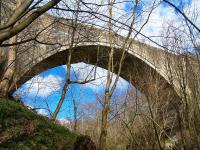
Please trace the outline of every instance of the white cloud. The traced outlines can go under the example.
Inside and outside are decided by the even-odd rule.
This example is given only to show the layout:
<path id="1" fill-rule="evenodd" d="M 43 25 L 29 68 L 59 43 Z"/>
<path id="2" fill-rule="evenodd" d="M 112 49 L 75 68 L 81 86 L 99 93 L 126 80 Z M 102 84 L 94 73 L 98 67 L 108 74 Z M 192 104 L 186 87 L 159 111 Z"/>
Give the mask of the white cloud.
<path id="1" fill-rule="evenodd" d="M 98 92 L 100 90 L 104 89 L 106 82 L 107 74 L 107 70 L 99 67 L 96 67 L 93 65 L 82 63 L 77 63 L 72 65 L 73 70 L 77 76 L 77 80 L 82 81 L 83 81 L 87 78 L 89 80 L 94 79 L 95 77 L 95 80 L 90 82 L 83 85 L 84 87 L 91 88 L 93 91 Z M 126 89 L 127 85 L 128 87 L 128 82 L 120 77 L 117 87 L 118 90 L 121 90 Z M 113 80 L 113 83 L 116 77 L 116 74 L 113 74 L 112 82 Z M 96 70 L 96 78 L 95 76 L 95 68 Z"/>
<path id="2" fill-rule="evenodd" d="M 46 110 L 44 109 L 39 109 L 37 110 L 38 114 L 40 114 L 44 116 L 48 116 L 48 114 Z"/>
<path id="3" fill-rule="evenodd" d="M 57 120 L 62 124 L 70 124 L 70 121 L 64 118 L 61 118 Z"/>
<path id="4" fill-rule="evenodd" d="M 40 75 L 36 76 L 27 82 L 25 84 L 20 90 L 21 90 L 21 92 L 34 96 L 37 96 L 44 97 L 48 96 L 54 92 L 58 91 L 61 87 L 62 83 L 62 78 L 58 76 L 52 75 L 51 74 L 49 75 L 44 77 Z"/>
<path id="5" fill-rule="evenodd" d="M 60 118 L 59 120 L 58 118 L 58 121 L 61 125 L 66 127 L 71 128 L 71 122 L 68 120 L 64 118 Z"/>
<path id="6" fill-rule="evenodd" d="M 153 11 L 152 14 L 151 14 L 148 22 L 144 27 L 142 31 L 143 34 L 149 37 L 157 42 L 161 44 L 160 41 L 160 37 L 162 34 L 163 28 L 164 30 L 164 25 L 167 25 L 167 23 L 172 22 L 176 20 L 178 24 L 179 17 L 178 19 L 178 17 L 175 13 L 173 8 L 164 6 L 159 4 Z M 142 24 L 139 26 L 138 27 L 138 31 L 145 21 L 146 21 L 149 14 L 149 12 L 147 12 L 143 14 L 143 21 L 139 24 Z M 147 40 L 146 41 L 144 37 L 140 36 L 138 36 L 139 40 L 145 40 L 146 43 L 147 41 L 149 45 L 150 44 L 154 46 L 157 46 Z"/>
<path id="7" fill-rule="evenodd" d="M 184 38 L 188 38 L 189 31 L 187 27 L 185 26 L 185 22 L 183 16 L 179 13 L 175 11 L 175 9 L 168 5 L 167 5 L 163 2 L 163 3 L 158 5 L 151 15 L 149 20 L 142 31 L 143 34 L 149 37 L 158 43 L 162 45 L 163 44 L 161 38 L 163 32 L 166 31 L 167 28 L 172 25 L 176 28 L 183 31 L 183 35 L 184 33 L 186 34 Z M 200 1 L 198 0 L 192 0 L 190 4 L 190 1 L 188 0 L 183 0 L 180 2 L 179 0 L 175 0 L 173 1 L 176 6 L 181 7 L 181 4 L 183 4 L 183 11 L 192 21 L 196 22 L 196 24 L 197 26 L 200 22 L 200 17 L 198 17 L 200 12 Z M 138 35 L 139 40 L 140 40 L 154 46 L 158 46 L 143 38 L 145 37 L 139 36 Z M 145 21 L 149 12 L 143 14 L 143 21 Z M 183 47 L 183 49 L 188 47 L 188 45 L 191 45 L 191 43 L 187 43 L 187 45 L 185 44 Z M 195 15 L 196 17 L 196 18 L 194 17 Z M 145 1 L 147 0 L 142 0 Z M 198 35 L 197 38 L 199 37 Z"/>

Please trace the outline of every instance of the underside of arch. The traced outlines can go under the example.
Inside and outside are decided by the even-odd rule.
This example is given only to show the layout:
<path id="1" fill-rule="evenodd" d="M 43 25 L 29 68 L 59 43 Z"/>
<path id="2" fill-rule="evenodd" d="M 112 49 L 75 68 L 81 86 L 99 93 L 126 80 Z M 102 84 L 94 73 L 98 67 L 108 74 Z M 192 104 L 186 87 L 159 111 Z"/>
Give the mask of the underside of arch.
<path id="1" fill-rule="evenodd" d="M 129 81 L 137 88 L 142 91 L 146 95 L 150 95 L 154 97 L 158 97 L 163 99 L 170 100 L 170 102 L 174 101 L 179 98 L 173 87 L 153 68 L 146 63 L 142 60 L 135 56 L 131 54 L 127 53 L 125 58 L 120 76 Z M 105 46 L 88 45 L 86 46 L 81 46 L 73 48 L 72 59 L 72 63 L 84 62 L 84 63 L 96 65 L 107 70 L 108 52 L 109 48 Z M 18 87 L 34 76 L 48 69 L 58 66 L 66 64 L 68 54 L 68 50 L 63 50 L 65 51 L 58 52 L 44 59 L 32 67 L 27 70 L 17 81 L 17 85 Z M 117 72 L 120 58 L 121 56 L 121 52 L 119 49 L 115 49 L 113 62 L 114 66 L 114 72 Z M 13 92 L 13 90 L 10 91 Z"/>
<path id="2" fill-rule="evenodd" d="M 179 128 L 177 123 L 171 128 L 172 121 L 177 120 L 176 109 L 181 106 L 180 98 L 174 89 L 173 86 L 168 83 L 166 79 L 159 74 L 156 70 L 142 60 L 135 56 L 131 54 L 127 53 L 124 61 L 120 76 L 129 82 L 146 95 L 146 97 L 151 104 L 157 102 L 156 105 L 160 118 L 158 119 L 162 121 L 163 112 L 164 113 L 168 112 L 168 117 L 170 121 L 167 123 L 171 129 L 170 133 L 175 133 Z M 83 62 L 89 64 L 96 65 L 102 68 L 107 69 L 108 59 L 108 54 L 109 48 L 105 46 L 88 45 L 86 46 L 81 46 L 73 48 L 72 59 L 72 63 L 76 63 Z M 68 49 L 61 51 L 56 53 L 42 60 L 34 65 L 30 68 L 17 80 L 16 85 L 19 87 L 28 80 L 38 74 L 48 69 L 62 65 L 65 65 L 67 61 Z M 114 72 L 117 72 L 122 51 L 119 49 L 115 49 L 113 62 L 114 66 Z M 15 92 L 12 88 L 10 92 L 11 93 Z"/>

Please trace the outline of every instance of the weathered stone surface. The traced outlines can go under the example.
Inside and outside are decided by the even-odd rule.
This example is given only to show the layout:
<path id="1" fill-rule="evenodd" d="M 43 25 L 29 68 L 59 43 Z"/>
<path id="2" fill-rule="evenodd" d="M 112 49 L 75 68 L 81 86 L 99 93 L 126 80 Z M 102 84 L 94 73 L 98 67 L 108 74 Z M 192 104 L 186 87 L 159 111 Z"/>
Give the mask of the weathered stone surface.
<path id="1" fill-rule="evenodd" d="M 17 70 L 15 76 L 15 80 L 18 86 L 18 87 L 27 80 L 45 70 L 56 66 L 65 64 L 71 39 L 72 29 L 70 20 L 65 20 L 61 18 L 57 18 L 47 15 L 43 15 L 21 34 L 27 39 L 35 37 L 37 35 L 37 40 L 47 44 L 38 43 L 33 41 L 19 46 L 18 49 L 17 60 Z M 166 91 L 166 87 L 179 94 L 179 86 L 176 73 L 180 66 L 186 68 L 185 57 L 153 47 L 137 41 L 133 41 L 127 53 L 122 71 L 121 76 L 127 80 L 130 80 L 130 73 L 132 77 L 132 83 L 137 87 L 145 92 L 148 85 L 155 83 L 158 78 L 161 86 L 164 87 L 163 91 Z M 75 33 L 75 37 L 72 63 L 81 62 L 95 64 L 97 59 L 97 52 L 99 48 L 99 61 L 97 65 L 100 67 L 106 68 L 107 63 L 107 51 L 109 47 L 108 35 L 107 31 L 98 29 L 88 25 L 78 24 L 77 30 Z M 114 39 L 115 55 L 115 63 L 119 61 L 121 54 L 121 49 L 125 40 L 125 38 L 116 34 Z M 173 81 L 170 80 L 171 74 L 173 77 Z M 130 43 L 131 39 L 127 42 Z M 196 71 L 198 74 L 199 70 Z M 188 91 L 190 91 L 188 86 Z"/>

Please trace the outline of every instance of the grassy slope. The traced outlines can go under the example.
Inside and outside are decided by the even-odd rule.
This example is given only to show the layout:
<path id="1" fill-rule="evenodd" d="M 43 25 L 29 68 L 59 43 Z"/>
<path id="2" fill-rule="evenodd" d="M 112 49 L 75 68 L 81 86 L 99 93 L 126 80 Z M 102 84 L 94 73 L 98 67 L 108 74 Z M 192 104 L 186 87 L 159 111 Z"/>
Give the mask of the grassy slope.
<path id="1" fill-rule="evenodd" d="M 28 109 L 19 103 L 15 102 L 14 100 L 10 100 L 0 99 L 0 150 L 6 149 L 11 150 L 23 149 L 27 150 L 31 149 L 40 150 L 50 149 L 55 150 L 60 149 L 64 150 L 73 149 L 76 140 L 78 136 L 77 134 L 73 133 L 63 126 L 57 125 L 53 123 L 46 117 L 41 116 L 34 112 Z"/>

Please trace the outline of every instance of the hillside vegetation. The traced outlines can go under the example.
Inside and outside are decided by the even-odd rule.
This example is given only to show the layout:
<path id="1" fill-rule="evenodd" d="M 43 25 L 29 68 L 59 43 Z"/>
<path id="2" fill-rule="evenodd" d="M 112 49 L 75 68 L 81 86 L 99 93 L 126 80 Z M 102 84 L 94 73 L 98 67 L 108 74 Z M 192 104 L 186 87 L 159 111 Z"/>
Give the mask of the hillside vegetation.
<path id="1" fill-rule="evenodd" d="M 96 149 L 93 143 L 88 137 L 79 135 L 70 131 L 69 129 L 58 124 L 54 123 L 46 117 L 39 115 L 35 112 L 27 108 L 20 103 L 14 100 L 0 99 L 0 150 L 27 150 L 31 149 L 40 150 L 60 150 L 83 149 Z M 82 146 L 83 148 L 79 148 Z"/>

